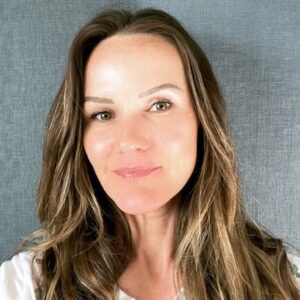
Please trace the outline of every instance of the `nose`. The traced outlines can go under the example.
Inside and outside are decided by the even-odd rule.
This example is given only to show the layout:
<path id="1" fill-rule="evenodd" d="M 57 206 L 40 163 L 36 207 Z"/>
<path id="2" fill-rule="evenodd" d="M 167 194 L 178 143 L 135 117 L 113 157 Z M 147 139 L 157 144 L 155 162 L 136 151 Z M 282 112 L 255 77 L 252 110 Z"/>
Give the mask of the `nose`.
<path id="1" fill-rule="evenodd" d="M 120 127 L 118 135 L 118 141 L 117 143 L 119 152 L 121 153 L 131 151 L 144 151 L 149 148 L 150 141 L 149 140 L 149 136 L 145 124 L 141 119 L 137 117 L 128 117 L 124 122 L 120 123 Z"/>

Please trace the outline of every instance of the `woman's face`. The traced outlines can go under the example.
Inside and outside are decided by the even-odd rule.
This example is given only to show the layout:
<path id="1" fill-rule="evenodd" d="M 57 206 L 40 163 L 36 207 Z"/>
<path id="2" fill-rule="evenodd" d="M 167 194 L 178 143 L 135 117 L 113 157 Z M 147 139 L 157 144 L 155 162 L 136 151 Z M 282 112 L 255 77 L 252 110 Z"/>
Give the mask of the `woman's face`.
<path id="1" fill-rule="evenodd" d="M 183 66 L 179 55 L 172 45 L 160 38 L 149 34 L 115 35 L 98 44 L 90 56 L 85 70 L 84 103 L 84 113 L 89 119 L 84 132 L 84 148 L 88 158 L 103 188 L 107 194 L 124 213 L 136 215 L 150 213 L 164 208 L 182 189 L 192 174 L 195 165 L 197 152 L 197 132 L 198 124 L 186 83 Z"/>

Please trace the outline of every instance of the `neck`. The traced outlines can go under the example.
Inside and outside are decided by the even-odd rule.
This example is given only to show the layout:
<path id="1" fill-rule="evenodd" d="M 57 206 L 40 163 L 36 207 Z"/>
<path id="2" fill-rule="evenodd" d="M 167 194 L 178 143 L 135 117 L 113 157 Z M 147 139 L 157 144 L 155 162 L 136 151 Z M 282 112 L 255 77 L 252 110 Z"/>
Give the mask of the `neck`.
<path id="1" fill-rule="evenodd" d="M 174 233 L 178 207 L 178 199 L 173 199 L 167 203 L 166 206 L 161 208 L 157 211 L 142 215 L 127 215 L 132 235 L 135 252 L 135 257 L 133 258 L 133 262 L 142 266 L 147 269 L 150 273 L 157 274 L 159 271 L 159 274 L 169 273 L 173 266 L 174 252 Z"/>

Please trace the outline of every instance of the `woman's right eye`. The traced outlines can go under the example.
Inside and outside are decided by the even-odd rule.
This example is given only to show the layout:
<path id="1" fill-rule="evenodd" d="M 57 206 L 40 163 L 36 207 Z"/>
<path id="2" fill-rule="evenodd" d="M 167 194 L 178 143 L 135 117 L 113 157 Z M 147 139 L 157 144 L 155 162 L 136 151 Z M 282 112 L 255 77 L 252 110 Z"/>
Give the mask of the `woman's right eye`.
<path id="1" fill-rule="evenodd" d="M 98 112 L 94 113 L 91 115 L 91 119 L 96 119 L 101 121 L 105 121 L 110 120 L 111 116 L 111 112 L 107 111 L 101 111 L 103 112 Z"/>

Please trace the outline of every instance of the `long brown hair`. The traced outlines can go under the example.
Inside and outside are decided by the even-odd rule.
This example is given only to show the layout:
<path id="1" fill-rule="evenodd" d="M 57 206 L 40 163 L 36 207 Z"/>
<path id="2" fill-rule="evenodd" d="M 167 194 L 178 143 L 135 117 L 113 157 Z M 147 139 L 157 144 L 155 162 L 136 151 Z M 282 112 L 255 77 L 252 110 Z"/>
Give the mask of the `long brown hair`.
<path id="1" fill-rule="evenodd" d="M 128 34 L 143 33 L 155 35 L 167 41 L 177 49 L 182 60 L 195 111 L 199 120 L 198 153 L 196 165 L 193 173 L 183 190 L 175 231 L 174 256 L 176 275 L 184 287 L 186 300 L 207 299 L 261 299 L 299 299 L 300 295 L 296 285 L 282 240 L 274 237 L 248 217 L 241 196 L 235 156 L 227 122 L 221 93 L 209 62 L 200 47 L 175 18 L 163 11 L 149 8 L 132 13 L 125 10 L 107 10 L 98 14 L 78 32 L 70 48 L 67 70 L 63 81 L 49 113 L 44 143 L 43 165 L 38 191 L 38 214 L 43 227 L 29 239 L 38 243 L 32 248 L 35 256 L 44 256 L 39 283 L 42 299 L 115 299 L 117 290 L 117 280 L 126 268 L 133 254 L 131 232 L 124 213 L 106 196 L 83 149 L 83 136 L 85 125 L 83 113 L 83 93 L 84 71 L 89 56 L 97 44 L 111 36 L 122 33 Z"/>

